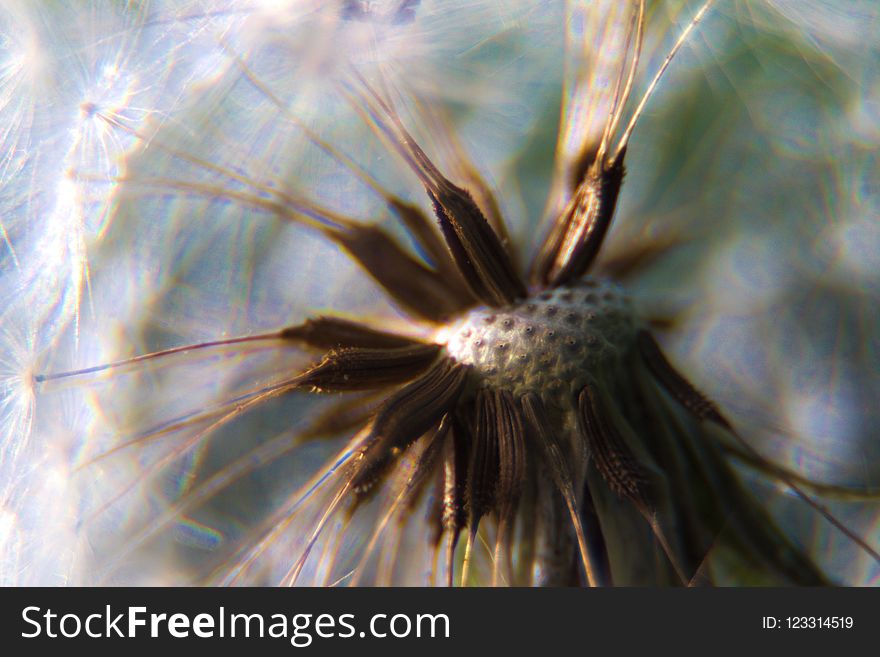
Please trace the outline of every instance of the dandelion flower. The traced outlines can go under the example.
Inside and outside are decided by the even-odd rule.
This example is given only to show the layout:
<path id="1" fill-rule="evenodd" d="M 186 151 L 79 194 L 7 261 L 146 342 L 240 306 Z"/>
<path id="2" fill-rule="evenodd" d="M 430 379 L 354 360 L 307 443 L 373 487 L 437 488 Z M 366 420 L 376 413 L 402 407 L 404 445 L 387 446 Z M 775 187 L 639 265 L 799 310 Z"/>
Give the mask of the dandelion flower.
<path id="1" fill-rule="evenodd" d="M 841 65 L 831 54 L 852 52 L 832 34 L 819 4 L 794 24 L 784 3 L 766 3 L 738 22 L 725 7 L 701 33 L 707 6 L 682 11 L 680 4 L 397 2 L 233 3 L 208 13 L 157 4 L 120 29 L 116 53 L 154 49 L 166 66 L 137 75 L 138 59 L 118 56 L 100 68 L 103 94 L 79 102 L 80 132 L 69 142 L 53 213 L 74 225 L 45 233 L 67 241 L 49 290 L 24 279 L 40 301 L 70 293 L 62 323 L 53 325 L 36 382 L 35 435 L 68 451 L 80 548 L 71 558 L 74 580 L 89 582 L 210 583 L 652 585 L 865 583 L 877 577 L 875 452 L 861 440 L 862 405 L 878 384 L 859 358 L 876 358 L 877 323 L 861 317 L 875 268 L 852 235 L 874 234 L 859 216 L 874 184 L 870 126 L 856 135 L 825 127 L 817 91 Z M 805 171 L 829 186 L 806 218 L 782 211 L 793 190 L 778 186 Z M 808 54 L 769 49 L 763 20 L 817 38 Z M 698 91 L 728 83 L 742 105 L 719 115 L 699 110 Z M 843 320 L 827 309 L 842 302 L 825 289 L 860 271 L 859 295 Z M 875 80 L 832 89 L 851 117 L 870 111 L 854 99 Z M 673 53 L 703 38 L 716 60 Z M 779 84 L 774 66 L 805 75 L 801 84 Z M 754 175 L 765 150 L 773 156 L 774 176 Z M 16 254 L 31 272 L 43 272 L 39 256 Z M 717 406 L 690 381 L 689 370 L 720 400 Z M 793 332 L 790 321 L 806 311 L 812 320 Z M 847 178 L 832 166 L 847 154 Z M 17 245 L 17 228 L 3 233 L 7 245 Z M 821 62 L 829 76 L 808 75 Z"/>

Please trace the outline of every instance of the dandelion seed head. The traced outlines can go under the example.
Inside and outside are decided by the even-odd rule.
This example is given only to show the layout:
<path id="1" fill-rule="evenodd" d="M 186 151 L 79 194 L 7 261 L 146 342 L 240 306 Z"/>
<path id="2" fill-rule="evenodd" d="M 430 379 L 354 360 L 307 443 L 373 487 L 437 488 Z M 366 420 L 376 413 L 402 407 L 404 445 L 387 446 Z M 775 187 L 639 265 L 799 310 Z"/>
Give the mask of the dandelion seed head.
<path id="1" fill-rule="evenodd" d="M 355 158 L 382 186 L 428 211 L 417 181 L 366 128 L 340 90 L 353 68 L 386 92 L 425 149 L 447 169 L 443 134 L 458 134 L 481 174 L 497 185 L 516 250 L 532 242 L 553 164 L 548 160 L 558 123 L 563 3 L 262 1 L 199 6 L 156 3 L 99 11 L 68 49 L 28 46 L 28 30 L 4 42 L 20 53 L 36 47 L 41 58 L 13 57 L 1 72 L 27 93 L 0 92 L 0 113 L 19 122 L 9 135 L 33 134 L 32 148 L 7 150 L 7 171 L 26 171 L 9 207 L 25 207 L 2 218 L 0 242 L 24 264 L 19 278 L 2 277 L 4 298 L 23 291 L 35 325 L 35 346 L 11 361 L 0 398 L 12 434 L 31 431 L 40 448 L 50 438 L 59 451 L 18 460 L 35 466 L 47 460 L 83 467 L 80 473 L 47 467 L 46 490 L 76 489 L 56 516 L 36 497 L 43 492 L 36 479 L 18 478 L 2 507 L 0 551 L 21 569 L 51 555 L 27 550 L 42 523 L 58 522 L 61 532 L 89 564 L 83 573 L 63 549 L 56 568 L 72 581 L 179 583 L 242 543 L 259 541 L 259 522 L 271 516 L 282 526 L 254 565 L 241 567 L 243 582 L 278 583 L 336 491 L 332 476 L 288 515 L 280 514 L 293 483 L 307 481 L 340 441 L 291 448 L 288 435 L 330 403 L 291 396 L 199 439 L 202 423 L 161 433 L 175 423 L 238 404 L 247 393 L 315 364 L 296 350 L 178 356 L 38 390 L 39 424 L 33 433 L 32 353 L 43 354 L 39 372 L 87 366 L 170 346 L 286 326 L 314 312 L 361 318 L 439 343 L 495 388 L 542 392 L 562 381 L 580 386 L 630 348 L 635 317 L 620 295 L 611 304 L 531 299 L 507 308 L 475 310 L 440 329 L 408 321 L 372 280 L 342 262 L 339 247 L 234 194 L 246 191 L 282 206 L 292 197 L 309 199 L 364 225 L 376 222 L 408 246 L 413 239 L 389 221 L 385 204 L 303 132 L 302 125 Z M 876 144 L 872 100 L 836 86 L 832 94 L 802 75 L 823 52 L 840 71 L 853 42 L 818 3 L 807 3 L 803 16 L 777 1 L 792 29 L 741 33 L 741 24 L 721 20 L 685 48 L 639 125 L 629 154 L 627 191 L 610 239 L 627 249 L 631 240 L 675 233 L 690 241 L 627 282 L 627 290 L 663 309 L 679 301 L 684 316 L 667 341 L 700 385 L 737 412 L 736 423 L 752 430 L 774 460 L 815 476 L 837 472 L 856 481 L 869 390 L 859 393 L 859 360 L 870 354 L 870 331 L 832 329 L 838 297 L 810 292 L 791 305 L 788 294 L 809 279 L 849 288 L 858 276 L 853 305 L 865 304 L 873 280 L 871 159 L 847 158 Z M 416 461 L 420 445 L 390 451 L 397 461 L 391 481 L 376 487 L 355 523 L 335 515 L 317 540 L 301 581 L 357 581 L 356 571 L 379 572 L 378 581 L 423 581 L 434 568 L 423 557 L 434 530 L 400 511 L 368 566 L 356 559 Z M 810 552 L 831 555 L 827 532 L 804 513 L 786 525 L 792 535 L 808 537 Z M 643 59 L 654 69 L 675 33 L 649 34 Z M 48 41 L 38 26 L 67 20 L 63 9 L 51 21 L 18 3 L 38 46 Z M 561 340 L 541 365 L 528 326 Z M 703 112 L 706 87 L 726 98 L 723 111 Z M 857 59 L 851 74 L 870 90 L 870 67 Z M 817 42 L 792 55 L 777 37 L 784 32 L 787 44 Z M 483 554 L 473 568 L 485 576 L 494 557 Z M 35 97 L 55 98 L 51 112 L 41 113 Z M 877 534 L 866 513 L 858 526 L 863 535 Z M 40 244 L 29 242 L 25 225 L 39 226 Z M 834 350 L 815 348 L 830 335 L 840 336 Z M 529 325 L 527 303 L 545 313 Z M 423 116 L 436 109 L 446 114 L 435 124 Z M 554 574 L 539 563 L 536 582 Z M 507 340 L 508 331 L 522 326 L 521 340 Z M 572 149 L 585 128 L 574 123 Z M 871 577 L 870 562 L 852 577 Z M 227 571 L 208 581 L 236 581 Z M 744 23 L 763 27 L 764 13 Z"/>

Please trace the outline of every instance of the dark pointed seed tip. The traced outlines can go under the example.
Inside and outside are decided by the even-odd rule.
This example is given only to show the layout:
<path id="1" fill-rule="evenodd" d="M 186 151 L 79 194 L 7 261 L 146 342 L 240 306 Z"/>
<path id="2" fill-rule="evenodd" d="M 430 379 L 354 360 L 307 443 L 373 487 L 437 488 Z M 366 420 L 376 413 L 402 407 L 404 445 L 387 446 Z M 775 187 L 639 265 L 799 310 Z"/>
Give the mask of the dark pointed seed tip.
<path id="1" fill-rule="evenodd" d="M 352 485 L 358 487 L 366 486 L 385 476 L 391 463 L 425 433 L 442 421 L 447 412 L 453 409 L 464 386 L 466 369 L 450 360 L 441 360 L 429 371 L 397 392 L 384 403 L 375 416 L 369 436 L 361 447 L 352 477 Z"/>
<path id="2" fill-rule="evenodd" d="M 590 386 L 585 386 L 577 397 L 582 423 L 582 431 L 594 457 L 593 461 L 609 488 L 618 495 L 629 499 L 646 509 L 650 507 L 646 476 L 643 468 L 620 434 L 618 429 L 602 404 L 596 391 Z"/>
<path id="3" fill-rule="evenodd" d="M 647 330 L 641 329 L 636 336 L 646 364 L 657 380 L 682 406 L 698 419 L 711 421 L 728 430 L 734 431 L 732 426 L 712 401 L 697 389 L 674 368 L 663 353 L 659 345 L 651 334 Z"/>
<path id="4" fill-rule="evenodd" d="M 498 307 L 510 304 L 527 294 L 525 286 L 513 267 L 512 260 L 497 236 L 468 192 L 447 181 L 435 193 L 428 190 L 447 245 L 460 271 L 476 296 L 487 305 Z"/>
<path id="5" fill-rule="evenodd" d="M 372 328 L 355 321 L 334 317 L 311 318 L 300 324 L 286 327 L 279 332 L 279 339 L 302 342 L 311 347 L 330 349 L 362 347 L 360 348 L 384 348 L 391 349 L 424 344 L 417 340 Z"/>

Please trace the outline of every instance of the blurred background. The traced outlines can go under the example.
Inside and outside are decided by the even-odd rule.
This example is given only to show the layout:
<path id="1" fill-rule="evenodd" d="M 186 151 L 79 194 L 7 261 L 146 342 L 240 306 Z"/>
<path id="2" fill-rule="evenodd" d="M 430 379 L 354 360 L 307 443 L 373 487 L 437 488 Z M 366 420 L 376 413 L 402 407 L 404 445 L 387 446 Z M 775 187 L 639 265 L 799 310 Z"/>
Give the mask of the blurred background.
<path id="1" fill-rule="evenodd" d="M 284 437 L 321 411 L 326 399 L 290 398 L 226 427 L 208 444 L 149 439 L 95 461 L 97 456 L 174 418 L 182 418 L 308 362 L 302 355 L 253 352 L 197 357 L 41 385 L 33 374 L 83 368 L 162 348 L 278 328 L 326 311 L 374 319 L 389 327 L 406 326 L 405 318 L 347 258 L 313 231 L 280 221 L 257 204 L 281 190 L 363 221 L 380 221 L 406 241 L 379 198 L 307 136 L 312 133 L 351 156 L 387 189 L 428 208 L 417 181 L 365 126 L 337 83 L 352 62 L 362 72 L 381 70 L 403 118 L 427 151 L 441 160 L 446 134 L 454 134 L 498 199 L 524 263 L 532 252 L 551 181 L 563 83 L 564 3 L 467 1 L 34 2 L 7 0 L 0 5 L 0 450 L 0 580 L 3 584 L 176 583 L 191 581 L 194 567 L 253 529 L 254 521 L 320 465 L 335 446 L 330 440 L 289 451 Z M 873 2 L 718 1 L 674 60 L 631 137 L 624 188 L 604 258 L 610 260 L 647 247 L 657 251 L 628 282 L 643 312 L 668 319 L 660 341 L 683 372 L 719 403 L 762 455 L 801 477 L 841 489 L 823 499 L 838 517 L 876 547 L 880 539 L 880 509 L 869 493 L 880 490 L 880 298 L 880 12 Z M 877 584 L 878 565 L 764 472 L 743 468 L 785 527 L 839 582 Z M 649 2 L 645 48 L 633 97 L 636 101 L 700 3 Z M 175 499 L 257 448 L 262 464 L 194 510 L 171 513 Z"/>

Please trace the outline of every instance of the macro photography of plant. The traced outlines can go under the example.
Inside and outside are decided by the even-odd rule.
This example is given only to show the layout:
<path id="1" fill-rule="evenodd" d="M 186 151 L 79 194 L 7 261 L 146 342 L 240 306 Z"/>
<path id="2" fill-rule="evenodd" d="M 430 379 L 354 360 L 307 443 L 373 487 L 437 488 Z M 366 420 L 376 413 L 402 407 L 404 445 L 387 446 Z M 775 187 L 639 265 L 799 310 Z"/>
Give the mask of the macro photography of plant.
<path id="1" fill-rule="evenodd" d="M 557 586 L 874 585 L 880 581 L 880 374 L 880 162 L 880 11 L 870 2 L 724 1 L 257 0 L 35 2 L 8 0 L 0 6 L 0 578 L 2 584 L 471 585 Z"/>

